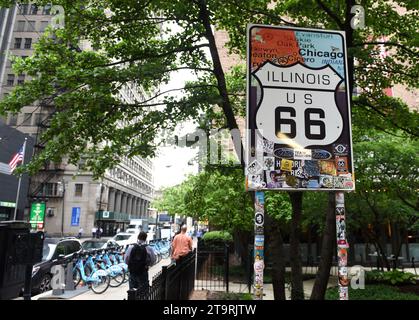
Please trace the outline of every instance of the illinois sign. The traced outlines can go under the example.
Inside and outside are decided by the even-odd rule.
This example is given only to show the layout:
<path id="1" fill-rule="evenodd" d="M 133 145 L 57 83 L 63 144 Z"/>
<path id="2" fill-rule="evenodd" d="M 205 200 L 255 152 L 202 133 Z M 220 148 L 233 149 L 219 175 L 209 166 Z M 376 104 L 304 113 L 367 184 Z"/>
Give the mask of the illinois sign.
<path id="1" fill-rule="evenodd" d="M 342 190 L 349 191 L 355 189 L 352 155 L 351 130 L 345 38 L 344 32 L 324 30 L 266 26 L 262 25 L 248 25 L 248 48 L 247 71 L 248 88 L 247 103 L 247 140 L 246 144 L 247 186 L 249 190 L 297 190 Z"/>

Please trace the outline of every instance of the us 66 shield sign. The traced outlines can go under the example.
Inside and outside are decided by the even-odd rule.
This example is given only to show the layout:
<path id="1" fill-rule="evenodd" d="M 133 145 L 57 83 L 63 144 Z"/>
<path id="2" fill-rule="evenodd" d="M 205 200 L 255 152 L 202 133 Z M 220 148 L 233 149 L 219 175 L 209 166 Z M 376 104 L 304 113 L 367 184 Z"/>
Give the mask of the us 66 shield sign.
<path id="1" fill-rule="evenodd" d="M 249 189 L 306 190 L 354 190 L 354 174 L 353 170 L 349 94 L 347 80 L 346 47 L 344 33 L 339 31 L 251 25 L 248 28 L 248 64 L 247 69 L 248 90 L 247 113 L 247 164 L 253 168 L 257 164 L 262 167 L 265 160 L 274 158 L 274 166 L 264 166 L 264 170 L 256 175 L 249 168 L 247 185 Z M 265 148 L 268 144 L 274 147 Z"/>

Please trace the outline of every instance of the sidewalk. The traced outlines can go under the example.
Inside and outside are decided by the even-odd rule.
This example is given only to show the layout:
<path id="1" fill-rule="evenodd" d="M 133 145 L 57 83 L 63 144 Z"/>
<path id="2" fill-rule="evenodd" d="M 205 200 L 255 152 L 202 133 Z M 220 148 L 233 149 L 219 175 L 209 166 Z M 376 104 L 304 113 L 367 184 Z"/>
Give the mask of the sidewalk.
<path id="1" fill-rule="evenodd" d="M 229 285 L 229 292 L 234 293 L 249 293 L 248 289 L 247 284 L 242 283 L 230 282 Z M 273 288 L 272 283 L 264 283 L 263 293 L 264 295 L 263 300 L 274 300 Z M 210 290 L 196 290 L 191 294 L 190 300 L 207 300 L 207 296 Z M 315 279 L 311 279 L 303 282 L 304 288 L 305 299 L 309 299 L 314 285 Z M 337 277 L 333 276 L 330 276 L 328 284 L 328 287 L 333 287 L 338 285 Z M 291 291 L 286 287 L 286 294 L 287 300 L 291 300 Z M 251 293 L 253 293 L 253 288 L 251 288 Z"/>

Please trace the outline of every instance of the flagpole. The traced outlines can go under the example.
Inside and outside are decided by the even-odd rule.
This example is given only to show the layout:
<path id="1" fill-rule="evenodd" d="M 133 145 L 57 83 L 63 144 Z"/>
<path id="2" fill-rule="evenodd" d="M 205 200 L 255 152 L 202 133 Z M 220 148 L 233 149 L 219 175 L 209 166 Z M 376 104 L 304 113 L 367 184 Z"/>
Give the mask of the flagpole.
<path id="1" fill-rule="evenodd" d="M 21 183 L 22 174 L 20 174 L 19 177 L 17 193 L 16 199 L 16 203 L 14 213 L 14 219 L 15 221 L 17 217 L 18 203 L 20 193 Z M 27 137 L 25 137 L 25 139 L 23 147 L 23 154 L 22 165 L 24 165 L 25 158 L 25 154 L 26 148 Z"/>

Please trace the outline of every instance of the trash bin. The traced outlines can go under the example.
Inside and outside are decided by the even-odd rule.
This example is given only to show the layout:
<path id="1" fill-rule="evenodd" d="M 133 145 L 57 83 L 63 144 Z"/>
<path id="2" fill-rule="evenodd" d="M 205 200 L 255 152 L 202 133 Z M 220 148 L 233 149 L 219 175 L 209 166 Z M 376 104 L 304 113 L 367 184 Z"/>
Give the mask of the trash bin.
<path id="1" fill-rule="evenodd" d="M 5 221 L 0 223 L 0 300 L 17 298 L 25 283 L 25 271 L 27 267 L 39 262 L 42 258 L 43 236 L 43 232 L 31 233 L 29 223 L 21 221 Z"/>

